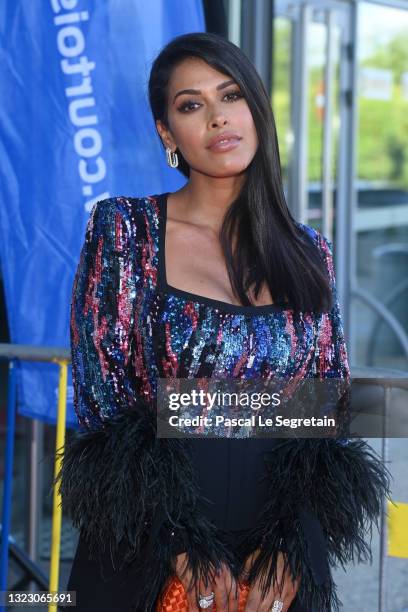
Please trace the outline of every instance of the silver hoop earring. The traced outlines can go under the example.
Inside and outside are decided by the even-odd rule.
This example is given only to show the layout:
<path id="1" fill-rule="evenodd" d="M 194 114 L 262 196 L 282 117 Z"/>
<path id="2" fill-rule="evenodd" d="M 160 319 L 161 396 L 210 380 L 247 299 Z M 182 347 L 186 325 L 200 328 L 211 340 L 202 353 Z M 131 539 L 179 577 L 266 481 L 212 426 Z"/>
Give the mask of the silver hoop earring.
<path id="1" fill-rule="evenodd" d="M 178 157 L 176 152 L 172 152 L 170 148 L 168 146 L 166 149 L 167 162 L 170 167 L 175 168 L 178 166 Z"/>

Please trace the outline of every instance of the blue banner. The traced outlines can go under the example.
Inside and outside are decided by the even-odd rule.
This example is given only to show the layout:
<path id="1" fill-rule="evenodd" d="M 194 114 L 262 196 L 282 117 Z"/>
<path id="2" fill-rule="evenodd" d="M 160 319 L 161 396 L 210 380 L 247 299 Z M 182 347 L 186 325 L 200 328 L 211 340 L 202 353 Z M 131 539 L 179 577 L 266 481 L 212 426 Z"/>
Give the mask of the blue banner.
<path id="1" fill-rule="evenodd" d="M 1 56 L 0 88 L 3 94 L 0 112 L 0 254 L 11 342 L 31 346 L 69 347 L 69 313 L 72 284 L 91 207 L 97 200 L 114 195 L 138 196 L 179 189 L 185 181 L 181 174 L 168 168 L 148 105 L 147 86 L 151 63 L 162 47 L 175 36 L 188 32 L 206 31 L 201 0 L 61 0 L 40 1 L 15 0 L 0 4 Z M 18 369 L 18 405 L 20 414 L 52 423 L 56 420 L 58 385 L 58 365 L 24 361 Z M 69 368 L 67 425 L 77 425 L 72 403 L 73 394 L 71 372 Z"/>

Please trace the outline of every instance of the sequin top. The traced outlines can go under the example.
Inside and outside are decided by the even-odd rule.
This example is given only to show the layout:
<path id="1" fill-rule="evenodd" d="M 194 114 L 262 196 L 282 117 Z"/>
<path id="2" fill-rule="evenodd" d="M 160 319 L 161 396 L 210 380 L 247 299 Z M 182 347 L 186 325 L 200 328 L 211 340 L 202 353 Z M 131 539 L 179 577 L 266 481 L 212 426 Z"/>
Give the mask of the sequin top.
<path id="1" fill-rule="evenodd" d="M 333 295 L 332 310 L 322 314 L 296 313 L 284 305 L 240 306 L 190 293 L 170 286 L 166 281 L 165 243 L 168 193 L 138 198 L 114 197 L 97 202 L 91 212 L 73 286 L 70 327 L 75 410 L 80 424 L 90 430 L 97 430 L 118 411 L 127 408 L 140 396 L 153 406 L 156 398 L 158 377 L 196 378 L 205 377 L 239 377 L 244 378 L 272 376 L 299 378 L 312 377 L 350 378 L 350 374 L 334 274 L 332 244 L 326 237 L 308 225 L 299 224 L 314 240 L 327 266 Z M 200 462 L 201 480 L 207 480 L 205 464 Z M 253 480 L 254 463 L 246 480 Z M 239 528 L 249 522 L 247 518 L 234 527 Z M 242 487 L 242 469 L 236 487 Z M 235 512 L 230 503 L 228 512 L 232 518 Z M 230 478 L 226 473 L 219 475 L 222 490 L 222 478 Z M 232 525 L 224 513 L 224 525 Z"/>

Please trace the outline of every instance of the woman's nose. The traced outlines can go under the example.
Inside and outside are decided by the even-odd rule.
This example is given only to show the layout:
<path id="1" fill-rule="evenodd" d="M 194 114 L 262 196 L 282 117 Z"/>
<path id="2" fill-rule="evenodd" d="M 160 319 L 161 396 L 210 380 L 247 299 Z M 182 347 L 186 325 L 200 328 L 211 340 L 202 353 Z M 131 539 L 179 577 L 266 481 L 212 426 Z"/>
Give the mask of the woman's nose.
<path id="1" fill-rule="evenodd" d="M 228 120 L 225 114 L 220 110 L 218 110 L 212 113 L 211 112 L 210 120 L 211 126 L 221 125 L 225 125 L 228 121 Z"/>

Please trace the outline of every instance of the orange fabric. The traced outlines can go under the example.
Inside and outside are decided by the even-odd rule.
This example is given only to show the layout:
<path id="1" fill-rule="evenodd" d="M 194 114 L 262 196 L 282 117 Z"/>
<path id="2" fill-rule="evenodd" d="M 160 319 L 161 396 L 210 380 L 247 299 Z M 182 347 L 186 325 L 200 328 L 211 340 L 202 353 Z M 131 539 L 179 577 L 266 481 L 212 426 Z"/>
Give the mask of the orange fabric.
<path id="1" fill-rule="evenodd" d="M 156 609 L 156 612 L 188 612 L 188 603 L 185 590 L 182 583 L 176 575 L 169 584 L 164 596 L 162 605 L 159 598 Z M 239 597 L 238 612 L 243 612 L 245 607 L 246 602 L 250 587 L 248 583 L 243 582 L 238 584 L 239 590 Z M 213 606 L 205 609 L 209 612 L 216 612 L 216 606 L 214 602 Z"/>

